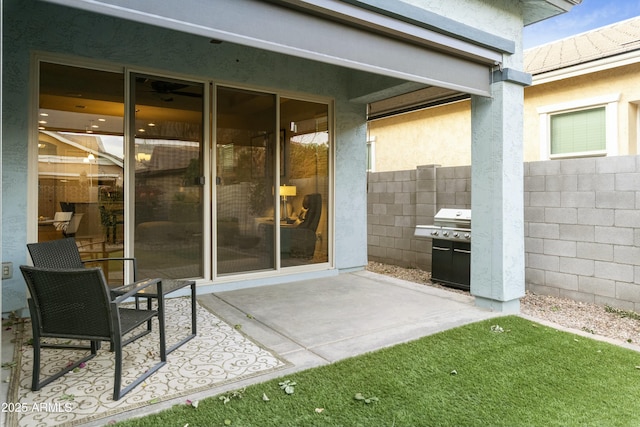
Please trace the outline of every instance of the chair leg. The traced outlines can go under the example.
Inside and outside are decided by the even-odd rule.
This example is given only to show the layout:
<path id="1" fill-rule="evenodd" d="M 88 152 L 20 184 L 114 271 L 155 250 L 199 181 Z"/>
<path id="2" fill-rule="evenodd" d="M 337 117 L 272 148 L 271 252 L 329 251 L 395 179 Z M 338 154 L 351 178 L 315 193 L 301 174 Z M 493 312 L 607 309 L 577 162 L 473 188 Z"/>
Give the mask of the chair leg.
<path id="1" fill-rule="evenodd" d="M 67 373 L 96 356 L 98 347 L 95 340 L 90 343 L 91 353 L 83 358 L 68 366 L 44 380 L 40 382 L 40 373 L 41 351 L 42 346 L 40 340 L 40 336 L 34 330 L 33 347 L 33 364 L 32 391 L 37 391 Z"/>
<path id="2" fill-rule="evenodd" d="M 123 354 L 122 356 L 123 347 L 122 342 L 115 342 L 115 361 L 114 384 L 113 400 L 117 401 L 149 377 L 166 364 L 166 361 L 160 361 L 143 373 L 130 384 L 123 388 L 122 388 L 122 370 Z"/>
<path id="3" fill-rule="evenodd" d="M 32 382 L 32 390 L 36 391 L 40 389 L 39 379 L 40 373 L 40 360 L 41 352 L 40 339 L 36 331 L 34 329 L 33 346 L 33 359 Z"/>

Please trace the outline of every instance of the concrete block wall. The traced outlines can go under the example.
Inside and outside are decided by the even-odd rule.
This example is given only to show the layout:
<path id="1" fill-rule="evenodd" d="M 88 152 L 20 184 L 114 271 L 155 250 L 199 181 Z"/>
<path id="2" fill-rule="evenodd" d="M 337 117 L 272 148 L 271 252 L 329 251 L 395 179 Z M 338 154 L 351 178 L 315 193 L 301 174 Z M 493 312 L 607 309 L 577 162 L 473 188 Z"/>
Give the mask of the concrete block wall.
<path id="1" fill-rule="evenodd" d="M 573 159 L 525 163 L 525 223 L 526 279 L 528 289 L 538 293 L 553 295 L 640 312 L 640 196 L 640 156 L 618 156 L 616 157 Z"/>
<path id="2" fill-rule="evenodd" d="M 525 279 L 529 290 L 538 293 L 571 298 L 575 300 L 609 305 L 619 308 L 640 312 L 640 156 L 619 156 L 615 157 L 558 160 L 524 163 Z M 415 171 L 371 173 L 369 177 L 368 200 L 368 247 L 370 260 L 431 270 L 431 239 L 413 237 L 415 224 L 432 224 L 434 214 L 441 208 L 471 208 L 471 170 L 469 166 L 444 168 L 432 165 L 418 167 Z"/>
<path id="3" fill-rule="evenodd" d="M 403 171 L 370 173 L 368 181 L 368 254 L 369 260 L 407 267 L 418 267 L 425 270 L 431 270 L 431 239 L 413 237 L 416 224 L 432 224 L 435 213 L 442 208 L 470 208 L 471 199 L 470 166 L 443 168 L 436 165 L 418 166 L 415 171 Z"/>
<path id="4" fill-rule="evenodd" d="M 418 252 L 426 249 L 418 243 L 414 242 L 413 235 L 415 225 L 416 211 L 417 204 L 416 193 L 418 170 L 401 171 L 374 173 L 369 173 L 368 184 L 368 254 L 369 260 L 388 263 L 405 267 L 416 266 Z"/>

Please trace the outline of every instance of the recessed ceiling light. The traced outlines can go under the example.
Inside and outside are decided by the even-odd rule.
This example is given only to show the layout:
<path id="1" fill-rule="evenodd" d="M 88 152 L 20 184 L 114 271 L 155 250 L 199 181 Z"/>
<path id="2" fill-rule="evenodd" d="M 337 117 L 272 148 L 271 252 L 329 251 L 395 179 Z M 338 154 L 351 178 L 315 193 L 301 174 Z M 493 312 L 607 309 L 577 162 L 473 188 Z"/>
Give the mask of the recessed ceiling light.
<path id="1" fill-rule="evenodd" d="M 145 132 L 145 129 L 141 128 L 137 130 L 140 132 Z"/>
<path id="2" fill-rule="evenodd" d="M 37 123 L 42 124 L 47 124 L 47 121 L 45 120 L 41 120 Z"/>
<path id="3" fill-rule="evenodd" d="M 95 129 L 99 128 L 99 125 L 91 125 L 91 127 Z"/>
<path id="4" fill-rule="evenodd" d="M 48 117 L 50 115 L 47 113 L 42 112 L 41 114 L 40 112 L 40 116 L 44 117 Z"/>
<path id="5" fill-rule="evenodd" d="M 99 118 L 98 121 L 102 122 L 106 122 L 106 119 L 102 118 Z"/>
<path id="6" fill-rule="evenodd" d="M 148 126 L 153 127 L 157 126 L 154 124 L 156 123 L 149 123 Z"/>
<path id="7" fill-rule="evenodd" d="M 38 129 L 41 130 L 45 130 L 45 127 L 41 126 L 39 126 Z"/>
<path id="8" fill-rule="evenodd" d="M 87 130 L 86 133 L 92 134 L 94 132 L 91 130 Z"/>

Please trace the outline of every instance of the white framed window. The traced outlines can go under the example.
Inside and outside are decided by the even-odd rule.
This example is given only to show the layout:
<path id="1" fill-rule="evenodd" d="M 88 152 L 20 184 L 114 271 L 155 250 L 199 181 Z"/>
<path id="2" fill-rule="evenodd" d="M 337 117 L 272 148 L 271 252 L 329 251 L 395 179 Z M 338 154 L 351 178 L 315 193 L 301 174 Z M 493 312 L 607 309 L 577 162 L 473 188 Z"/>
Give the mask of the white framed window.
<path id="1" fill-rule="evenodd" d="M 577 157 L 604 156 L 617 155 L 617 138 L 618 104 L 620 93 L 551 105 L 538 108 L 540 120 L 540 160 Z"/>
<path id="2" fill-rule="evenodd" d="M 374 136 L 367 141 L 367 172 L 375 172 L 375 147 L 376 137 Z"/>

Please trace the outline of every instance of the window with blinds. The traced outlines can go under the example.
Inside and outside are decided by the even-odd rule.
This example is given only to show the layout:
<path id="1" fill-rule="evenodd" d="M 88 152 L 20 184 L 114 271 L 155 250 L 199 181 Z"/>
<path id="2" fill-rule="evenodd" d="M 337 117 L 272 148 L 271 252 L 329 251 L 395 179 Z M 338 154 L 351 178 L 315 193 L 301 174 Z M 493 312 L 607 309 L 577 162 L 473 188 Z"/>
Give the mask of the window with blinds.
<path id="1" fill-rule="evenodd" d="M 606 107 L 603 106 L 595 108 L 550 115 L 550 152 L 551 156 L 557 155 L 564 156 L 574 154 L 600 153 L 606 151 Z"/>

